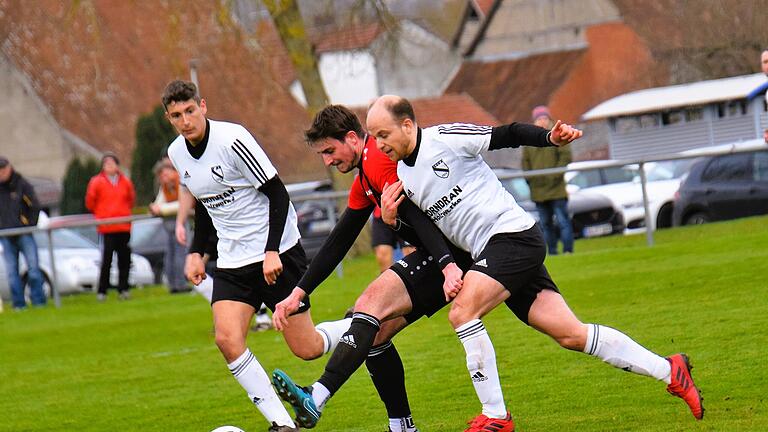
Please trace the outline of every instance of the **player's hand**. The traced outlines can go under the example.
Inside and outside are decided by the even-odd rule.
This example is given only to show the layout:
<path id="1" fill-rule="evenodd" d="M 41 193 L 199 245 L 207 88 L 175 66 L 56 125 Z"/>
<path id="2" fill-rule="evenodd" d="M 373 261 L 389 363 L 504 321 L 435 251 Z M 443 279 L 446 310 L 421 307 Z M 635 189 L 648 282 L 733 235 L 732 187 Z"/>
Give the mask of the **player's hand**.
<path id="1" fill-rule="evenodd" d="M 191 253 L 187 255 L 185 262 L 184 273 L 187 279 L 195 285 L 198 285 L 206 278 L 205 267 L 203 259 L 199 253 Z"/>
<path id="2" fill-rule="evenodd" d="M 402 182 L 399 180 L 391 185 L 386 182 L 382 191 L 381 201 L 382 221 L 391 226 L 395 226 L 397 215 L 397 209 L 400 204 L 405 199 L 405 195 L 402 194 L 403 188 Z"/>
<path id="3" fill-rule="evenodd" d="M 301 300 L 305 297 L 305 293 L 300 287 L 295 287 L 289 296 L 280 302 L 276 304 L 272 317 L 274 328 L 279 331 L 282 331 L 288 324 L 288 317 L 299 309 Z"/>
<path id="4" fill-rule="evenodd" d="M 283 266 L 277 251 L 266 251 L 263 266 L 263 272 L 265 281 L 270 285 L 273 285 L 282 272 L 283 270 Z"/>
<path id="5" fill-rule="evenodd" d="M 149 212 L 153 215 L 155 216 L 159 216 L 160 214 L 160 208 L 157 204 L 153 203 L 150 203 L 148 207 Z"/>
<path id="6" fill-rule="evenodd" d="M 581 130 L 562 122 L 561 120 L 558 120 L 550 132 L 550 141 L 556 146 L 564 146 L 581 137 L 584 134 Z"/>
<path id="7" fill-rule="evenodd" d="M 175 236 L 177 241 L 180 245 L 185 246 L 187 245 L 186 227 L 182 224 L 177 223 L 175 227 Z"/>
<path id="8" fill-rule="evenodd" d="M 463 286 L 463 273 L 455 263 L 450 263 L 442 270 L 444 277 L 444 283 L 443 287 L 446 301 L 449 302 L 456 296 Z"/>

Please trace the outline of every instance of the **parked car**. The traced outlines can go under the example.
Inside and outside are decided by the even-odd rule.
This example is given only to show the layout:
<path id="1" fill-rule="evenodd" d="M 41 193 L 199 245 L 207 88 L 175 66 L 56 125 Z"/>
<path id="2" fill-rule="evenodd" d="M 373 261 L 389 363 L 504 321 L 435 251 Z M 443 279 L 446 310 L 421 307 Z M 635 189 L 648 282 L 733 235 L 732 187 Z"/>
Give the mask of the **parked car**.
<path id="1" fill-rule="evenodd" d="M 53 230 L 54 256 L 59 293 L 64 294 L 76 293 L 86 291 L 94 291 L 97 287 L 101 261 L 101 253 L 97 245 L 71 229 L 64 228 Z M 48 238 L 46 232 L 38 232 L 34 234 L 38 247 L 39 262 L 44 278 L 44 291 L 50 297 L 53 271 L 50 259 Z M 129 284 L 133 286 L 143 286 L 153 283 L 153 275 L 151 267 L 148 261 L 139 255 L 132 253 Z M 10 290 L 4 260 L 0 260 L 0 294 L 4 298 L 10 298 Z M 118 275 L 116 259 L 111 268 L 110 280 L 113 285 L 117 284 Z M 26 263 L 20 256 L 20 271 L 22 278 L 26 281 Z"/>
<path id="2" fill-rule="evenodd" d="M 285 185 L 293 202 L 297 215 L 297 223 L 301 237 L 301 244 L 310 260 L 314 257 L 334 227 L 338 217 L 337 199 L 311 200 L 296 200 L 296 198 L 304 197 L 314 193 L 325 192 L 332 190 L 330 181 L 322 180 Z"/>
<path id="3" fill-rule="evenodd" d="M 129 244 L 133 253 L 139 254 L 148 260 L 152 268 L 154 276 L 154 283 L 158 284 L 163 283 L 164 259 L 168 235 L 163 226 L 163 219 L 158 217 L 155 218 L 139 220 L 132 222 L 131 236 Z"/>
<path id="4" fill-rule="evenodd" d="M 593 237 L 621 233 L 625 227 L 621 215 L 614 207 L 609 199 L 598 194 L 587 192 L 575 191 L 569 194 L 568 209 L 575 238 Z M 518 204 L 538 221 L 539 215 L 535 204 L 530 197 L 530 188 L 524 178 L 519 177 L 515 178 L 508 178 L 500 180 L 505 189 L 511 193 Z M 493 170 L 497 176 L 505 174 L 519 172 L 518 170 L 497 168 Z"/>
<path id="5" fill-rule="evenodd" d="M 768 149 L 750 153 L 739 153 L 698 158 L 693 164 L 689 173 L 682 183 L 677 194 L 673 214 L 673 221 L 675 225 L 699 224 L 714 221 L 731 219 L 768 213 Z"/>
<path id="6" fill-rule="evenodd" d="M 622 215 L 628 233 L 645 229 L 645 212 L 642 188 L 638 165 L 618 167 L 602 167 L 600 166 L 614 161 L 589 161 L 569 164 L 569 167 L 597 167 L 591 170 L 566 173 L 569 191 L 587 191 L 600 194 L 610 199 Z M 672 212 L 675 194 L 679 187 L 682 177 L 689 171 L 692 160 L 679 160 L 652 162 L 644 165 L 647 180 L 646 189 L 648 196 L 649 212 L 651 229 L 672 227 Z"/>

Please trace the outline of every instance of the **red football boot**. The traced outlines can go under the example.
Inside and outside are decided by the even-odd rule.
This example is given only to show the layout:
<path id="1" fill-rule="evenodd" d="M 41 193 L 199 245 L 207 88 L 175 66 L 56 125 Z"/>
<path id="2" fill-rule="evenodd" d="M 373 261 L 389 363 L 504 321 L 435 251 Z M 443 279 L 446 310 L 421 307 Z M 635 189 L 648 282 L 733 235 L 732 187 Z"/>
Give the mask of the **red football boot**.
<path id="1" fill-rule="evenodd" d="M 701 420 L 704 415 L 704 409 L 702 403 L 703 400 L 697 387 L 696 386 L 690 373 L 692 367 L 686 354 L 675 354 L 667 358 L 671 367 L 671 382 L 667 387 L 667 391 L 673 395 L 682 398 L 690 408 L 692 414 L 697 420 Z"/>
<path id="2" fill-rule="evenodd" d="M 514 432 L 515 428 L 514 422 L 509 412 L 508 412 L 505 419 L 500 419 L 490 418 L 482 414 L 474 418 L 469 424 L 470 426 L 464 432 Z"/>

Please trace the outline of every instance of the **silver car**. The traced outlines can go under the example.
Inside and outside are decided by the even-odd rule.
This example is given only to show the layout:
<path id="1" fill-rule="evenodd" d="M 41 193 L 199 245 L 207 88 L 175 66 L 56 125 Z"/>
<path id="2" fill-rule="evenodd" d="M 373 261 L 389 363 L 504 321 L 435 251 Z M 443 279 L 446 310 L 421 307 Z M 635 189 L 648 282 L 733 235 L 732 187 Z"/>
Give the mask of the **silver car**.
<path id="1" fill-rule="evenodd" d="M 72 230 L 64 228 L 52 231 L 54 247 L 53 253 L 56 267 L 58 290 L 60 294 L 65 294 L 96 290 L 98 282 L 101 260 L 101 252 L 96 244 L 85 238 Z M 39 264 L 44 277 L 44 291 L 47 297 L 51 297 L 52 269 L 49 252 L 47 232 L 39 232 L 34 235 L 38 246 Z M 151 266 L 147 259 L 137 254 L 131 254 L 131 264 L 129 278 L 129 285 L 134 286 L 141 286 L 153 284 L 153 274 Z M 5 299 L 10 299 L 10 289 L 4 260 L 0 258 L 0 295 Z M 115 258 L 111 269 L 110 280 L 111 284 L 116 285 L 118 277 L 117 263 Z M 26 280 L 26 263 L 20 255 L 20 271 L 23 280 Z"/>

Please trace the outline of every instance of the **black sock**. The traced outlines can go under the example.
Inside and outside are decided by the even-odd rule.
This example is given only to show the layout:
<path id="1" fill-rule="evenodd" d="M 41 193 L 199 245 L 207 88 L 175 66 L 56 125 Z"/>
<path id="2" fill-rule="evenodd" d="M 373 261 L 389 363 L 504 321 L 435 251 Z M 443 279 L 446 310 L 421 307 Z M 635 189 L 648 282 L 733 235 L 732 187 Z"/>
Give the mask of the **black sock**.
<path id="1" fill-rule="evenodd" d="M 341 338 L 326 366 L 324 373 L 318 381 L 323 384 L 333 395 L 363 363 L 366 359 L 380 326 L 379 320 L 369 314 L 355 312 L 351 324 L 348 330 Z"/>
<path id="2" fill-rule="evenodd" d="M 394 345 L 390 342 L 372 347 L 366 361 L 366 365 L 372 380 L 386 408 L 389 418 L 403 418 L 411 415 L 405 384 L 404 368 L 400 357 Z"/>

